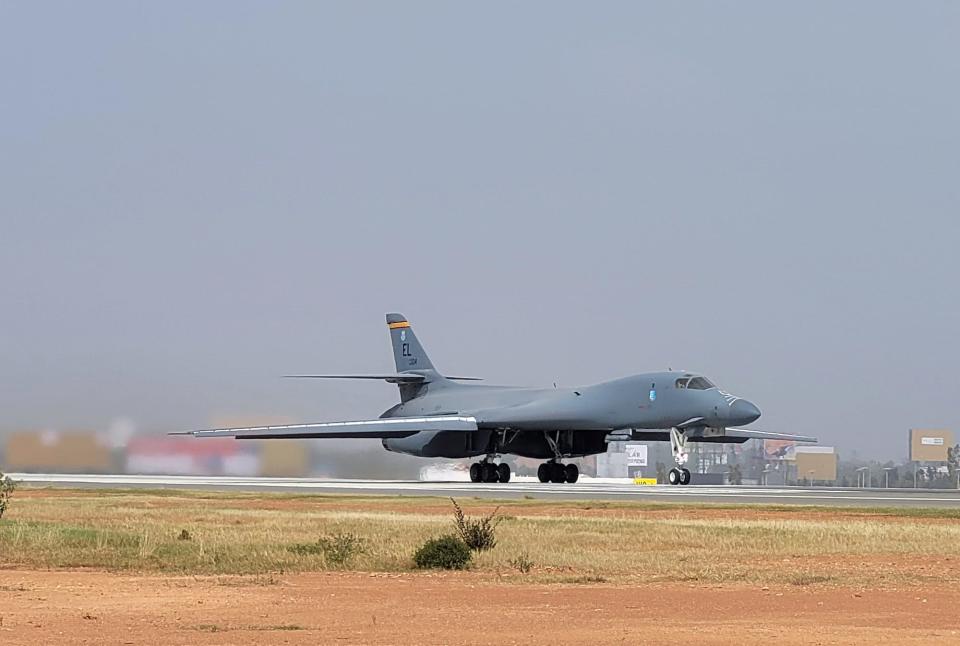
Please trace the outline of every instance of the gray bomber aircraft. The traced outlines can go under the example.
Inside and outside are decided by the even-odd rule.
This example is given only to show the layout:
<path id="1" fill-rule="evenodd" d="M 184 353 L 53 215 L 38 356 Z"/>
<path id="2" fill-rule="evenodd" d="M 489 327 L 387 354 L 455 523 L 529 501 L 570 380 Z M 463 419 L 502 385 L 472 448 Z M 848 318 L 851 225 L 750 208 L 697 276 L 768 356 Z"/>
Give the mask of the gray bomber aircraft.
<path id="1" fill-rule="evenodd" d="M 317 423 L 188 431 L 183 433 L 200 437 L 230 436 L 241 439 L 316 438 L 379 438 L 386 450 L 424 457 L 468 458 L 484 456 L 469 467 L 473 482 L 509 482 L 510 466 L 497 460 L 506 453 L 546 461 L 537 469 L 540 482 L 576 482 L 580 474 L 576 465 L 562 460 L 606 452 L 609 441 L 670 441 L 677 466 L 669 471 L 670 484 L 689 484 L 692 475 L 684 466 L 688 459 L 688 442 L 742 443 L 752 438 L 816 442 L 816 438 L 735 428 L 755 421 L 762 413 L 752 402 L 723 391 L 702 375 L 670 371 L 641 374 L 578 388 L 534 388 L 468 384 L 476 378 L 443 376 L 435 369 L 404 315 L 386 314 L 396 365 L 396 374 L 290 375 L 299 378 L 384 380 L 398 385 L 401 401 L 374 420 Z"/>

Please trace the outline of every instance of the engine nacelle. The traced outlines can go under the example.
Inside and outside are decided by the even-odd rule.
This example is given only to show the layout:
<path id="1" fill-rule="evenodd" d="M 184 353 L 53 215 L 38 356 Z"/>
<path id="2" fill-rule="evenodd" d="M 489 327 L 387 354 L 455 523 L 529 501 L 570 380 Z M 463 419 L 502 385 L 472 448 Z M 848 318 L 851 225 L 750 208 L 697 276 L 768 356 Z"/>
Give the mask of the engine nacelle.
<path id="1" fill-rule="evenodd" d="M 492 431 L 479 430 L 470 432 L 456 431 L 426 431 L 404 438 L 388 438 L 382 440 L 382 445 L 386 450 L 421 457 L 465 458 L 488 454 L 490 450 L 490 438 Z"/>

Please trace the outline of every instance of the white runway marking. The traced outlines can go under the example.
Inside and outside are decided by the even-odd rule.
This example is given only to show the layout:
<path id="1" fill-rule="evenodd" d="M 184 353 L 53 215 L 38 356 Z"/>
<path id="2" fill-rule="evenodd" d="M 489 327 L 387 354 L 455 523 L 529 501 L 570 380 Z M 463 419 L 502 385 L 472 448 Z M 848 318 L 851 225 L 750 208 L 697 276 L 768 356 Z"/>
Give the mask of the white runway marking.
<path id="1" fill-rule="evenodd" d="M 601 499 L 612 500 L 714 502 L 881 506 L 931 506 L 960 508 L 960 490 L 867 489 L 731 486 L 641 486 L 625 482 L 596 482 L 584 481 L 574 484 L 548 484 L 523 480 L 502 484 L 487 484 L 464 482 L 398 481 L 384 480 L 334 480 L 322 479 L 212 476 L 181 476 L 70 474 L 8 474 L 13 478 L 25 484 L 68 487 L 91 487 L 95 488 L 138 487 L 263 491 L 267 490 L 327 493 L 362 493 L 390 495 L 446 496 L 451 494 L 495 498 L 516 498 L 531 496 L 535 498 L 584 500 Z"/>

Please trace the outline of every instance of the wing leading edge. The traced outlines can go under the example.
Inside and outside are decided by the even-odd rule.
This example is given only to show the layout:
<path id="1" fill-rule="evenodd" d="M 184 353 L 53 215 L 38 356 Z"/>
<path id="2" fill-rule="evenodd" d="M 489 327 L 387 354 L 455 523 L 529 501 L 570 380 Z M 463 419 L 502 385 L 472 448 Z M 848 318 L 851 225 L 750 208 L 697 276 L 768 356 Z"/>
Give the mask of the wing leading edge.
<path id="1" fill-rule="evenodd" d="M 393 418 L 369 420 L 252 427 L 196 430 L 170 433 L 170 435 L 191 435 L 195 437 L 233 437 L 237 439 L 326 438 L 397 438 L 408 437 L 422 431 L 477 431 L 476 418 L 450 415 L 445 416 Z"/>

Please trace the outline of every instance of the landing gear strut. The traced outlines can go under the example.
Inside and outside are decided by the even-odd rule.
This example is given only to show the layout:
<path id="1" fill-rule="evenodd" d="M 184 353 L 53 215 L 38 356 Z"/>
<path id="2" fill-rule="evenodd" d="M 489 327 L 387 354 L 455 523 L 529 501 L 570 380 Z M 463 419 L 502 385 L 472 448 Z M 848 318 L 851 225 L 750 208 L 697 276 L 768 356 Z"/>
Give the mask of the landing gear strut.
<path id="1" fill-rule="evenodd" d="M 553 459 L 540 465 L 538 469 L 538 478 L 541 483 L 551 482 L 556 483 L 576 483 L 579 477 L 579 468 L 574 464 L 562 464 L 561 461 L 563 457 L 559 447 L 560 433 L 557 431 L 555 437 L 548 432 L 544 432 L 544 436 L 548 445 L 555 455 Z"/>
<path id="2" fill-rule="evenodd" d="M 509 482 L 511 475 L 510 467 L 507 463 L 494 464 L 492 456 L 489 456 L 481 462 L 472 463 L 469 470 L 471 482 L 476 482 L 493 483 L 500 482 L 504 483 Z"/>
<path id="3" fill-rule="evenodd" d="M 672 485 L 686 485 L 690 483 L 691 479 L 690 471 L 684 467 L 689 457 L 686 446 L 687 439 L 685 435 L 681 430 L 674 427 L 670 429 L 670 437 L 673 454 L 678 467 L 670 470 L 668 474 L 668 482 Z"/>

